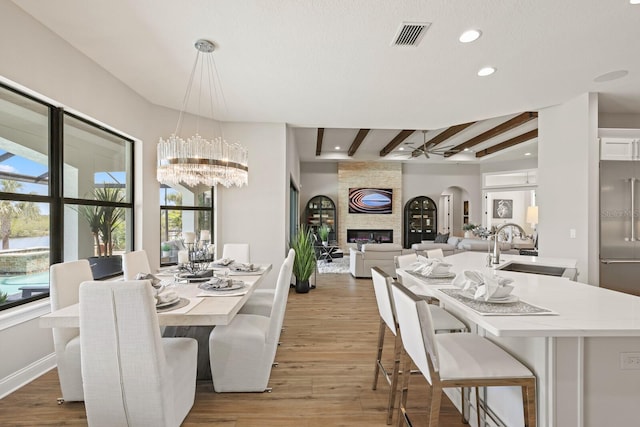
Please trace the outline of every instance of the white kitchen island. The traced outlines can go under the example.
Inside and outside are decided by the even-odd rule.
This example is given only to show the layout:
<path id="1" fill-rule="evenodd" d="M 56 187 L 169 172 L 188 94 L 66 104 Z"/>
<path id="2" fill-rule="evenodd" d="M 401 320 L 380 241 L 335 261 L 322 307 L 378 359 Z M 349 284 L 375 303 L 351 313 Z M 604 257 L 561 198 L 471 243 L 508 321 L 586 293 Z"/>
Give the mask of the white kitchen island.
<path id="1" fill-rule="evenodd" d="M 500 345 L 528 366 L 538 377 L 538 425 L 545 427 L 563 427 L 640 426 L 640 362 L 632 363 L 640 359 L 640 297 L 625 294 L 572 281 L 565 278 L 497 270 L 498 275 L 514 279 L 512 294 L 518 296 L 521 301 L 551 310 L 553 315 L 482 315 L 440 290 L 453 287 L 440 282 L 423 279 L 399 269 L 398 273 L 406 286 L 417 285 L 420 293 L 438 298 L 443 306 L 467 323 L 472 331 L 484 336 Z M 523 426 L 520 388 L 503 387 L 486 389 L 486 402 L 491 411 L 507 426 Z M 469 251 L 446 257 L 446 261 L 454 265 L 452 270 L 457 273 L 467 270 L 483 270 L 487 268 L 487 254 Z M 575 268 L 575 260 L 503 255 L 499 267 L 511 262 L 532 263 L 543 265 Z M 623 366 L 623 354 L 636 353 L 639 358 L 627 357 L 628 362 Z M 459 406 L 459 396 L 452 394 L 453 401 Z"/>

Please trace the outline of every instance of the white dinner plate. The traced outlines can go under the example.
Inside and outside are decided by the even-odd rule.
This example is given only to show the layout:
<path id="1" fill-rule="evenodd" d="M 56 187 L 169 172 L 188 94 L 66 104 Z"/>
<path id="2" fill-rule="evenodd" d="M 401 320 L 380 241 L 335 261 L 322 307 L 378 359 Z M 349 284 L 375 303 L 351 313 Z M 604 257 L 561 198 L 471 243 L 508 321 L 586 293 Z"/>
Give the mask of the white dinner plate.
<path id="1" fill-rule="evenodd" d="M 504 297 L 496 298 L 491 298 L 488 300 L 481 299 L 477 300 L 474 297 L 474 293 L 462 292 L 459 294 L 466 298 L 471 299 L 475 301 L 491 303 L 499 304 L 514 303 L 519 301 L 519 298 L 515 295 L 508 295 Z"/>
<path id="2" fill-rule="evenodd" d="M 178 280 L 186 280 L 189 282 L 205 282 L 211 280 L 212 276 L 202 277 L 188 277 L 194 275 L 191 273 L 176 273 L 174 277 Z"/>
<path id="3" fill-rule="evenodd" d="M 208 284 L 207 283 L 203 283 L 197 286 L 200 288 L 200 289 L 213 292 L 220 292 L 222 293 L 230 291 L 234 291 L 240 289 L 241 289 L 245 286 L 244 282 L 240 281 L 232 281 L 231 285 L 224 287 L 215 287 L 207 286 Z"/>
<path id="4" fill-rule="evenodd" d="M 452 278 L 456 276 L 456 274 L 452 272 L 448 272 L 446 273 L 432 273 L 424 276 L 424 277 L 429 278 Z"/>
<path id="5" fill-rule="evenodd" d="M 179 302 L 180 301 L 180 297 L 178 296 L 173 300 L 161 303 L 156 304 L 156 308 L 162 308 L 170 306 Z"/>

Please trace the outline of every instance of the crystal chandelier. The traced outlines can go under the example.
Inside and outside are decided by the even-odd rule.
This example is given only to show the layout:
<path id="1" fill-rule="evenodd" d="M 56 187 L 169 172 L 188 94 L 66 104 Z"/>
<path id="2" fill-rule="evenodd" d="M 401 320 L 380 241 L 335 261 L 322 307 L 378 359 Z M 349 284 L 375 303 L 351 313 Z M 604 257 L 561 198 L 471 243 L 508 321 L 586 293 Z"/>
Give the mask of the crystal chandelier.
<path id="1" fill-rule="evenodd" d="M 214 86 L 211 80 L 215 69 L 213 64 L 212 53 L 214 49 L 213 43 L 207 40 L 200 39 L 195 44 L 198 53 L 193 67 L 175 133 L 165 140 L 160 138 L 157 149 L 158 162 L 157 167 L 157 178 L 159 182 L 171 185 L 182 183 L 192 187 L 201 184 L 209 186 L 215 186 L 221 184 L 226 187 L 236 186 L 240 187 L 248 184 L 248 150 L 238 143 L 229 143 L 221 136 L 209 140 L 199 135 L 196 128 L 195 135 L 186 139 L 177 136 L 180 132 L 183 115 L 187 105 L 201 53 L 207 58 L 205 66 L 201 64 L 200 75 L 201 81 L 204 74 L 204 69 L 206 65 L 206 76 L 209 83 L 211 110 L 213 114 L 213 97 L 211 93 Z"/>

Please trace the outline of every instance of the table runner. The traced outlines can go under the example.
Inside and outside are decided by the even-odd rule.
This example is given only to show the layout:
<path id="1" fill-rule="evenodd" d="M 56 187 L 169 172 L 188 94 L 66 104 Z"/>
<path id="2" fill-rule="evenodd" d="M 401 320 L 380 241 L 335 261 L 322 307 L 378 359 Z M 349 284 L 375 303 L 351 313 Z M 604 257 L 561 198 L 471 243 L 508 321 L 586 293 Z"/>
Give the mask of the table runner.
<path id="1" fill-rule="evenodd" d="M 478 313 L 482 315 L 555 315 L 558 314 L 548 309 L 530 304 L 521 300 L 511 303 L 491 303 L 484 301 L 474 300 L 462 295 L 462 290 L 458 289 L 440 288 L 438 290 L 455 299 Z"/>

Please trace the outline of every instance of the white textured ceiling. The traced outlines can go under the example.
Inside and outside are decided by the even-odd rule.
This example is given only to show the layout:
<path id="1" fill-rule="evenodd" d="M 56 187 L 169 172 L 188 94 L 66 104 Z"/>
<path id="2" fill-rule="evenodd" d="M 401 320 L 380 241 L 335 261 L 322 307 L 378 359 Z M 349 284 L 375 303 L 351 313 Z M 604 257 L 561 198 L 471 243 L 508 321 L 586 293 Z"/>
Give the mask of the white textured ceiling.
<path id="1" fill-rule="evenodd" d="M 600 92 L 600 111 L 620 113 L 640 113 L 640 57 L 637 46 L 640 35 L 640 5 L 630 5 L 628 0 L 400 0 L 185 0 L 55 0 L 13 0 L 20 7 L 152 103 L 180 110 L 196 51 L 192 45 L 198 38 L 208 38 L 218 46 L 214 56 L 225 98 L 226 109 L 216 111 L 215 117 L 222 120 L 261 122 L 285 122 L 295 127 L 302 160 L 314 159 L 316 127 L 326 127 L 325 144 L 336 145 L 328 138 L 331 133 L 354 136 L 359 128 L 375 129 L 360 148 L 375 153 L 391 138 L 381 130 L 418 129 L 440 130 L 452 125 L 533 111 L 566 101 L 584 92 Z M 402 22 L 431 22 L 431 26 L 417 48 L 392 47 L 392 39 Z M 482 29 L 483 36 L 471 44 L 458 43 L 458 35 L 470 28 Z M 620 80 L 598 83 L 592 80 L 601 74 L 622 69 L 630 73 Z M 476 71 L 487 64 L 497 68 L 495 75 L 477 78 Z M 415 133 L 409 140 L 421 141 L 421 133 Z"/>

